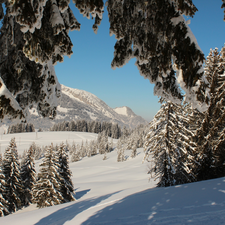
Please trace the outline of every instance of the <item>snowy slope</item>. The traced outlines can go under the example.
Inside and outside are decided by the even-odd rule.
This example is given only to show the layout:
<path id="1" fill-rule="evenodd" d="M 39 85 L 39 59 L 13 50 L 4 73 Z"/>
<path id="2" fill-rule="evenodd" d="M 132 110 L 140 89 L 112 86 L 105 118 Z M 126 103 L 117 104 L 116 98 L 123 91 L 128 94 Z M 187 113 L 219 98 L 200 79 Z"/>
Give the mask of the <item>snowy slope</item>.
<path id="1" fill-rule="evenodd" d="M 139 149 L 137 157 L 121 163 L 116 162 L 116 150 L 107 155 L 107 160 L 103 161 L 103 156 L 99 155 L 89 158 L 85 158 L 77 163 L 70 163 L 70 168 L 73 174 L 73 180 L 77 201 L 63 204 L 42 209 L 36 209 L 34 205 L 28 207 L 14 214 L 0 218 L 0 224 L 4 224 L 29 225 L 33 224 L 40 225 L 98 225 L 123 225 L 127 224 L 142 225 L 150 224 L 187 225 L 212 225 L 225 224 L 225 178 L 223 178 L 165 188 L 155 188 L 156 182 L 152 180 L 148 181 L 149 175 L 147 175 L 147 163 L 142 164 L 143 153 L 143 149 Z M 85 139 L 90 140 L 97 137 L 95 134 L 70 132 L 46 132 L 38 133 L 38 138 L 33 134 L 17 134 L 15 135 L 20 154 L 23 148 L 27 148 L 32 141 L 37 141 L 44 144 L 52 142 L 59 143 L 64 138 L 70 141 L 74 138 L 79 142 Z M 0 142 L 2 147 L 5 145 L 12 135 L 2 135 Z M 126 155 L 130 156 L 130 151 L 126 151 Z"/>
<path id="2" fill-rule="evenodd" d="M 118 123 L 121 126 L 125 126 L 129 128 L 134 128 L 140 124 L 144 124 L 149 123 L 141 117 L 134 114 L 130 108 L 126 107 L 127 112 L 131 112 L 125 115 L 118 112 L 118 110 L 110 108 L 107 104 L 96 96 L 86 91 L 67 87 L 61 84 L 62 93 L 62 97 L 59 103 L 57 110 L 57 115 L 55 121 L 50 121 L 44 120 L 37 116 L 37 112 L 32 110 L 30 111 L 32 115 L 30 122 L 34 124 L 36 128 L 43 127 L 41 128 L 47 129 L 53 126 L 53 123 L 58 122 L 74 120 L 83 120 L 83 119 L 88 121 L 93 120 L 97 120 L 101 122 L 105 121 L 114 123 Z"/>

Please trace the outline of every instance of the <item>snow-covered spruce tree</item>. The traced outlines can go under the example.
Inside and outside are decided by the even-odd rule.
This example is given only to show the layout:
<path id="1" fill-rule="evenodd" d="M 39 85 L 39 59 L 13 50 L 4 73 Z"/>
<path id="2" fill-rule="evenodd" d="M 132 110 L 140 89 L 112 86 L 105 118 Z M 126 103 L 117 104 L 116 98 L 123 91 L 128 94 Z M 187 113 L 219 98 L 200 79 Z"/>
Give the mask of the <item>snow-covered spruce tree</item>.
<path id="1" fill-rule="evenodd" d="M 58 61 L 62 61 L 64 54 L 71 55 L 72 44 L 68 34 L 69 30 L 79 29 L 79 24 L 74 17 L 72 12 L 68 6 L 69 1 L 63 3 L 63 7 L 55 1 L 51 0 L 33 3 L 20 1 L 15 2 L 5 1 L 6 5 L 6 12 L 1 30 L 0 44 L 2 49 L 0 58 L 1 64 L 0 69 L 3 87 L 2 90 L 6 85 L 6 91 L 10 91 L 7 95 L 3 92 L 1 106 L 6 108 L 2 113 L 2 119 L 16 117 L 16 113 L 19 119 L 27 115 L 26 109 L 33 106 L 37 107 L 38 111 L 42 116 L 47 117 L 54 118 L 56 112 L 57 100 L 60 96 L 60 87 L 56 78 L 53 65 Z M 32 12 L 34 17 L 38 15 L 42 10 L 42 15 L 36 21 L 36 28 L 41 29 L 34 29 L 35 27 L 27 27 L 20 23 L 21 25 L 15 22 L 20 20 L 32 26 L 35 21 L 32 18 Z M 32 21 L 25 20 L 27 14 Z M 24 13 L 24 15 L 17 15 L 18 11 Z M 45 10 L 43 10 L 43 2 L 45 6 Z M 11 100 L 9 95 L 11 92 Z M 34 32 L 31 35 L 30 31 Z M 7 103 L 10 106 L 6 107 Z M 5 98 L 8 99 L 6 103 Z M 22 32 L 25 32 L 24 36 Z M 31 62 L 31 60 L 36 62 Z M 12 103 L 10 104 L 10 99 Z"/>
<path id="2" fill-rule="evenodd" d="M 110 28 L 110 35 L 115 34 L 117 41 L 115 45 L 114 58 L 112 62 L 112 68 L 120 67 L 126 64 L 131 58 L 136 57 L 136 63 L 141 75 L 150 80 L 150 82 L 155 84 L 154 93 L 159 96 L 179 102 L 183 98 L 177 84 L 178 81 L 187 94 L 186 98 L 190 101 L 196 102 L 196 99 L 202 102 L 206 100 L 204 95 L 200 90 L 204 90 L 204 80 L 200 78 L 203 76 L 202 66 L 205 57 L 192 38 L 192 34 L 185 20 L 181 15 L 193 16 L 197 10 L 191 0 L 158 0 L 148 1 L 144 0 L 136 1 L 132 0 L 122 1 L 107 0 Z M 176 79 L 175 72 L 179 74 L 180 79 Z"/>
<path id="3" fill-rule="evenodd" d="M 213 50 L 211 49 L 209 54 L 207 58 L 205 69 L 205 74 L 210 86 L 210 99 L 209 106 L 208 110 L 204 114 L 204 118 L 201 124 L 201 126 L 197 131 L 195 139 L 197 143 L 198 161 L 200 166 L 197 170 L 197 176 L 198 180 L 203 180 L 221 177 L 225 175 L 225 154 L 224 150 L 225 146 L 225 47 L 223 47 L 220 53 L 217 49 Z"/>
<path id="4" fill-rule="evenodd" d="M 22 198 L 22 202 L 24 206 L 28 206 L 32 201 L 32 190 L 36 182 L 36 175 L 34 159 L 35 149 L 34 145 L 31 145 L 27 152 L 27 153 L 24 160 L 22 161 L 21 166 L 21 178 L 23 183 L 24 189 L 23 197 Z"/>
<path id="5" fill-rule="evenodd" d="M 105 152 L 106 150 L 107 152 L 107 147 L 108 137 L 106 133 L 106 130 L 102 131 L 100 134 L 99 132 L 97 140 L 98 142 L 99 154 L 104 154 Z"/>
<path id="6" fill-rule="evenodd" d="M 127 145 L 126 144 L 122 138 L 119 138 L 119 139 L 117 143 L 117 162 L 121 162 L 125 161 L 125 156 L 124 152 Z"/>
<path id="7" fill-rule="evenodd" d="M 3 173 L 1 165 L 0 166 L 0 217 L 4 216 L 9 214 L 9 208 L 8 210 L 9 206 L 8 201 L 6 199 L 6 186 L 5 177 Z"/>
<path id="8" fill-rule="evenodd" d="M 57 152 L 57 160 L 59 165 L 58 172 L 59 170 L 60 182 L 60 191 L 62 195 L 64 202 L 74 201 L 75 199 L 73 195 L 74 191 L 73 184 L 71 178 L 72 174 L 69 168 L 69 164 L 68 155 L 64 143 L 61 143 L 59 147 L 58 145 Z"/>
<path id="9" fill-rule="evenodd" d="M 44 156 L 43 161 L 40 165 L 40 170 L 36 184 L 34 185 L 33 192 L 33 197 L 32 202 L 37 205 L 38 208 L 41 208 L 59 204 L 63 203 L 64 201 L 62 194 L 60 191 L 60 184 L 59 166 L 56 160 L 55 154 L 54 150 L 53 145 L 49 145 L 45 152 L 45 158 Z"/>
<path id="10" fill-rule="evenodd" d="M 3 166 L 2 170 L 5 177 L 5 181 L 6 185 L 5 184 L 6 190 L 5 197 L 9 204 L 9 212 L 14 212 L 19 209 L 24 205 L 22 205 L 23 187 L 21 177 L 19 160 L 18 157 L 17 147 L 16 145 L 15 138 L 12 138 L 7 149 L 5 151 L 3 162 Z"/>
<path id="11" fill-rule="evenodd" d="M 131 147 L 132 153 L 131 154 L 131 158 L 135 158 L 137 154 L 138 143 L 137 139 L 133 138 L 133 141 L 131 143 Z"/>
<path id="12" fill-rule="evenodd" d="M 193 135 L 191 131 L 185 126 L 188 121 L 187 116 L 183 114 L 182 109 L 179 105 L 174 104 L 171 102 L 161 102 L 163 103 L 160 109 L 155 116 L 153 120 L 150 124 L 149 132 L 146 137 L 145 148 L 145 159 L 149 161 L 153 161 L 149 171 L 155 178 L 159 180 L 157 185 L 160 187 L 171 186 L 184 183 L 191 182 L 195 179 L 191 168 L 193 161 L 192 151 L 194 151 L 194 147 L 192 142 L 190 141 Z"/>
<path id="13" fill-rule="evenodd" d="M 91 146 L 91 156 L 97 155 L 98 145 L 97 141 L 92 140 L 90 144 Z"/>
<path id="14" fill-rule="evenodd" d="M 108 0 L 107 4 L 110 26 L 110 34 L 115 34 L 117 41 L 115 47 L 115 52 L 112 67 L 114 68 L 123 66 L 131 57 L 136 57 L 137 61 L 136 64 L 140 71 L 139 73 L 156 85 L 154 92 L 159 96 L 176 101 L 181 101 L 182 96 L 178 88 L 177 81 L 179 81 L 183 89 L 186 91 L 188 99 L 196 103 L 196 100 L 203 102 L 207 100 L 204 94 L 204 79 L 201 79 L 203 74 L 201 70 L 204 58 L 203 53 L 199 50 L 185 21 L 181 15 L 193 16 L 197 10 L 191 0 L 141 0 L 137 1 L 131 0 L 120 1 Z M 20 0 L 16 1 L 9 1 L 6 6 L 7 10 L 15 19 L 20 25 L 24 40 L 23 49 L 25 55 L 31 59 L 42 64 L 52 60 L 53 64 L 58 61 L 62 61 L 64 55 L 68 55 L 72 54 L 72 44 L 68 34 L 69 30 L 79 29 L 80 25 L 75 18 L 69 6 L 69 0 L 59 0 L 27 1 Z M 103 0 L 73 0 L 76 6 L 85 17 L 95 17 L 94 31 L 96 31 L 101 21 L 104 8 Z M 6 106 L 10 105 L 3 101 L 7 101 L 2 97 L 2 101 L 1 105 L 5 108 L 5 114 L 13 116 L 23 116 L 23 111 L 19 106 L 12 109 Z M 0 17 L 3 17 L 3 11 L 1 6 Z M 175 71 L 179 74 L 179 79 L 176 78 Z M 12 100 L 16 98 L 11 95 Z M 9 99 L 8 95 L 4 97 Z M 12 107 L 16 104 L 10 104 Z"/>
<path id="15" fill-rule="evenodd" d="M 50 59 L 41 64 L 31 61 L 23 54 L 23 47 L 25 43 L 23 39 L 23 34 L 20 29 L 20 25 L 16 23 L 14 17 L 10 15 L 10 10 L 8 7 L 3 20 L 3 24 L 1 28 L 0 43 L 1 48 L 0 57 L 1 64 L 0 67 L 0 72 L 3 85 L 8 92 L 12 94 L 13 101 L 14 101 L 21 111 L 21 117 L 26 116 L 28 112 L 28 108 L 36 107 L 39 114 L 45 117 L 54 118 L 56 113 L 56 107 L 58 104 L 58 99 L 60 96 L 60 87 L 52 64 L 52 60 Z M 3 111 L 1 117 L 3 119 L 8 117 L 7 111 Z M 6 6 L 9 4 L 6 1 Z"/>
<path id="16" fill-rule="evenodd" d="M 0 153 L 0 167 L 2 167 L 3 160 L 1 152 Z"/>

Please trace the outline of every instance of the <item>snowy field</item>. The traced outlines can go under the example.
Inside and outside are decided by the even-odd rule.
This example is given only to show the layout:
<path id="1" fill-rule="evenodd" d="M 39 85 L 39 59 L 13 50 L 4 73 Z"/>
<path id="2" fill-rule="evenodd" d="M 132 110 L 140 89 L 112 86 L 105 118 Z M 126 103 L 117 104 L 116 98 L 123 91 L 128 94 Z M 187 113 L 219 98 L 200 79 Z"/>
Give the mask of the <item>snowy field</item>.
<path id="1" fill-rule="evenodd" d="M 190 225 L 194 224 L 199 225 L 210 225 L 225 224 L 225 178 L 223 178 L 166 188 L 155 188 L 156 182 L 152 180 L 148 181 L 148 163 L 142 163 L 143 155 L 143 149 L 138 149 L 138 154 L 136 158 L 129 159 L 130 151 L 126 151 L 127 161 L 118 163 L 116 150 L 106 155 L 108 160 L 103 160 L 103 155 L 99 155 L 89 158 L 85 157 L 82 161 L 70 163 L 70 168 L 73 174 L 73 180 L 77 201 L 63 204 L 42 209 L 38 209 L 33 205 L 8 216 L 0 218 L 0 225 L 29 225 L 33 224 L 38 225 L 59 225 L 63 224 L 80 225 L 123 225 L 127 224 L 142 225 L 147 224 Z M 73 141 L 80 143 L 83 141 L 96 139 L 98 135 L 90 133 L 70 132 L 42 132 L 38 133 L 30 133 L 2 135 L 0 141 L 2 155 L 11 138 L 15 137 L 17 143 L 19 154 L 23 154 L 23 150 L 28 149 L 29 145 L 34 141 L 37 145 L 44 146 L 52 143 L 57 144 L 67 140 L 71 145 Z"/>

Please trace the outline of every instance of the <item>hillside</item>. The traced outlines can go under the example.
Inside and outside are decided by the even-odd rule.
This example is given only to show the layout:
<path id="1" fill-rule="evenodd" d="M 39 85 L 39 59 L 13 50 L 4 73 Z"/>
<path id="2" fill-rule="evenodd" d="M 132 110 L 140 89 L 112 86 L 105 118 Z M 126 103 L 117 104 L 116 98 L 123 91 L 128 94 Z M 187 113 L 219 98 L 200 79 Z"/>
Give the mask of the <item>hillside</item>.
<path id="1" fill-rule="evenodd" d="M 78 162 L 70 163 L 70 168 L 73 174 L 73 180 L 77 201 L 63 204 L 42 209 L 38 209 L 33 205 L 21 210 L 14 214 L 0 218 L 0 224 L 33 225 L 33 224 L 40 225 L 98 225 L 102 224 L 107 225 L 123 225 L 127 224 L 140 225 L 144 225 L 148 224 L 155 225 L 163 224 L 170 225 L 212 225 L 224 224 L 225 207 L 225 178 L 223 178 L 164 188 L 155 188 L 156 181 L 152 180 L 148 180 L 149 176 L 147 173 L 147 163 L 142 163 L 143 153 L 143 149 L 138 149 L 138 153 L 137 157 L 120 163 L 116 162 L 117 151 L 107 154 L 107 160 L 103 161 L 103 156 L 99 155 L 89 158 L 85 158 Z M 70 143 L 74 140 L 79 143 L 83 140 L 91 140 L 96 138 L 97 134 L 73 132 L 43 132 L 39 133 L 21 134 L 2 135 L 0 140 L 2 153 L 11 138 L 15 136 L 20 154 L 34 141 L 38 144 L 44 145 L 52 143 L 57 144 L 66 139 Z M 37 170 L 41 159 L 35 162 Z M 130 151 L 126 151 L 127 158 L 130 154 Z"/>
<path id="2" fill-rule="evenodd" d="M 147 121 L 141 117 L 136 115 L 129 107 L 123 107 L 114 109 L 110 108 L 107 104 L 96 96 L 86 91 L 67 87 L 63 85 L 61 85 L 62 92 L 62 96 L 57 109 L 57 115 L 55 121 L 50 121 L 42 118 L 38 116 L 37 112 L 34 110 L 30 110 L 31 118 L 29 122 L 34 124 L 37 129 L 41 127 L 42 129 L 47 130 L 52 127 L 54 123 L 66 121 L 77 120 L 85 120 L 89 121 L 92 120 L 96 120 L 101 122 L 105 121 L 107 122 L 118 123 L 121 127 L 125 126 L 129 128 L 134 128 L 140 124 L 147 124 Z M 122 115 L 119 111 L 120 108 L 123 112 L 125 108 L 128 114 L 122 113 Z"/>

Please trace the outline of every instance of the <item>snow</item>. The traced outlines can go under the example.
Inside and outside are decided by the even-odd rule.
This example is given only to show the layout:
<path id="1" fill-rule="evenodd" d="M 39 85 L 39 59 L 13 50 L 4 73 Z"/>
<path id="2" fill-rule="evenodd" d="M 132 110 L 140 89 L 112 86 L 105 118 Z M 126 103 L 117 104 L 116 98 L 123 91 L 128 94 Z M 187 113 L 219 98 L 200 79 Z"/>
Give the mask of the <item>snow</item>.
<path id="1" fill-rule="evenodd" d="M 17 102 L 7 88 L 4 83 L 1 77 L 0 78 L 0 96 L 4 96 L 3 95 L 10 100 L 11 106 L 15 111 L 19 110 L 20 112 L 21 108 Z"/>
<path id="2" fill-rule="evenodd" d="M 123 106 L 124 107 L 120 107 L 114 108 L 114 111 L 119 114 L 122 115 L 130 117 L 134 117 L 135 115 L 135 114 L 129 107 Z"/>
<path id="3" fill-rule="evenodd" d="M 127 112 L 127 108 L 125 107 L 121 107 L 119 108 L 115 108 L 114 111 L 121 115 L 123 115 L 127 116 L 128 115 Z"/>
<path id="4" fill-rule="evenodd" d="M 128 158 L 127 161 L 118 163 L 116 150 L 107 154 L 107 160 L 102 160 L 104 155 L 99 155 L 89 158 L 86 157 L 78 162 L 70 163 L 70 168 L 73 175 L 72 179 L 76 193 L 76 201 L 42 209 L 38 209 L 33 205 L 8 216 L 0 218 L 0 224 L 6 224 L 29 225 L 33 224 L 40 225 L 63 225 L 77 225 L 81 224 L 86 225 L 103 224 L 112 225 L 133 224 L 137 225 L 152 224 L 192 224 L 200 225 L 224 224 L 225 207 L 225 178 L 222 178 L 165 188 L 155 188 L 156 181 L 152 180 L 148 181 L 149 175 L 147 174 L 148 166 L 146 162 L 142 164 L 143 153 L 143 149 L 138 149 L 138 155 L 135 159 Z M 87 139 L 89 140 L 97 138 L 96 134 L 76 132 L 42 132 L 38 133 L 29 133 L 2 135 L 0 141 L 3 151 L 3 145 L 15 135 L 19 152 L 28 147 L 30 143 L 34 141 L 39 144 L 44 145 L 52 142 L 55 144 L 63 141 L 70 141 L 80 142 Z M 126 158 L 130 155 L 132 151 L 125 151 Z"/>
<path id="5" fill-rule="evenodd" d="M 68 108 L 64 108 L 60 106 L 58 106 L 57 109 L 58 111 L 66 113 L 68 112 Z"/>

